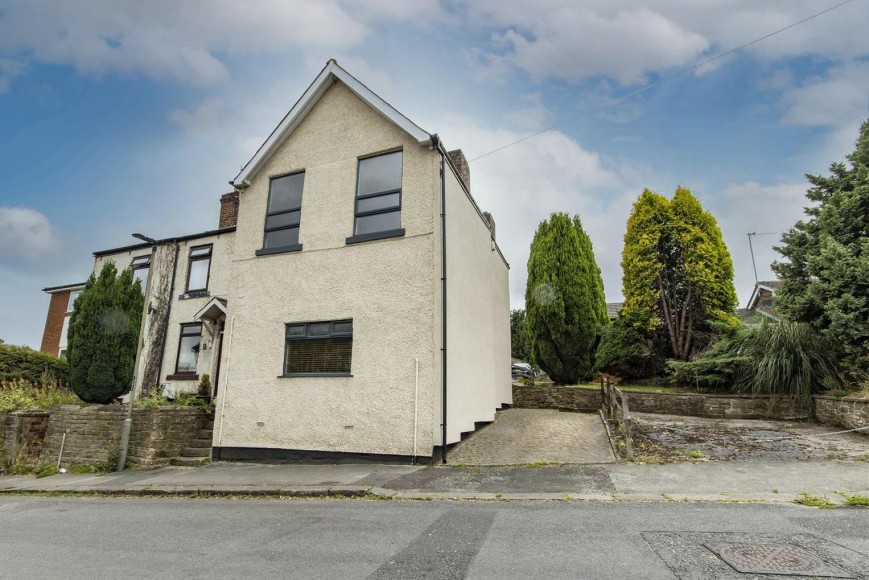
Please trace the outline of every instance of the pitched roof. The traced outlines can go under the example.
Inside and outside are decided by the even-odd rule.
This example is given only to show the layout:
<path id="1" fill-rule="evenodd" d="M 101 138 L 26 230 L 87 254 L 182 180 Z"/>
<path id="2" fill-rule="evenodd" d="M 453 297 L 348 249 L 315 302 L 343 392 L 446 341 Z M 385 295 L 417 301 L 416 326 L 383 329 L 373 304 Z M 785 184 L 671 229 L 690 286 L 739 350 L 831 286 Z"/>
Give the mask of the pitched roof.
<path id="1" fill-rule="evenodd" d="M 335 60 L 331 59 L 301 97 L 290 110 L 235 178 L 230 183 L 237 187 L 245 187 L 253 176 L 301 123 L 334 82 L 340 81 L 362 100 L 413 137 L 421 144 L 429 142 L 432 136 L 410 120 L 338 65 Z"/>
<path id="2" fill-rule="evenodd" d="M 614 319 L 617 318 L 620 312 L 624 305 L 624 302 L 618 302 L 616 303 L 607 303 L 606 306 L 607 310 L 607 314 L 610 319 Z"/>
<path id="3" fill-rule="evenodd" d="M 774 292 L 775 292 L 781 283 L 779 280 L 771 280 L 769 281 L 758 281 L 757 284 L 759 286 L 764 287 Z"/>
<path id="4" fill-rule="evenodd" d="M 773 296 L 776 294 L 778 286 L 782 283 L 778 280 L 771 280 L 767 281 L 757 281 L 747 304 L 748 309 L 757 309 L 757 302 L 761 294 L 761 290 L 768 290 Z"/>

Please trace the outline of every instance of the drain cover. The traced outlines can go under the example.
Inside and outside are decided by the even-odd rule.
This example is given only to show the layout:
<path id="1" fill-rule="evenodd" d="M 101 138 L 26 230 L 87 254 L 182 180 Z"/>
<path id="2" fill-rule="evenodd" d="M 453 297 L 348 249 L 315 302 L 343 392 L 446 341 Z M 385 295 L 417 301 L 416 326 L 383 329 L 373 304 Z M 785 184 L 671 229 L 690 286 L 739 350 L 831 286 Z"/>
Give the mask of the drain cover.
<path id="1" fill-rule="evenodd" d="M 758 544 L 717 543 L 704 545 L 740 573 L 809 576 L 833 578 L 854 578 L 856 577 L 843 570 L 796 546 L 788 544 Z"/>

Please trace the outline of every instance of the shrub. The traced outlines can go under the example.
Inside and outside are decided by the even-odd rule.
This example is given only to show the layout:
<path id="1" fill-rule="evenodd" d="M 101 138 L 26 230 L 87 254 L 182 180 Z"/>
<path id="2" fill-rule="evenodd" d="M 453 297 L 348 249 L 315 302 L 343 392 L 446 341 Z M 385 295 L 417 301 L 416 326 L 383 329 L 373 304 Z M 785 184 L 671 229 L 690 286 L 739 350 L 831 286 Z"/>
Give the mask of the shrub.
<path id="1" fill-rule="evenodd" d="M 647 338 L 646 334 L 624 319 L 619 318 L 612 325 L 603 329 L 601 338 L 596 355 L 596 368 L 599 372 L 603 372 L 627 379 L 648 378 L 660 371 L 663 363 L 656 354 L 656 350 L 651 340 Z"/>
<path id="2" fill-rule="evenodd" d="M 0 343 L 0 384 L 15 381 L 22 380 L 36 385 L 46 380 L 65 388 L 69 383 L 69 368 L 66 359 L 37 351 L 25 346 L 17 346 Z"/>
<path id="3" fill-rule="evenodd" d="M 0 412 L 29 409 L 45 409 L 64 404 L 79 404 L 83 402 L 70 390 L 53 385 L 47 385 L 39 386 L 20 379 L 15 381 L 0 384 Z"/>
<path id="4" fill-rule="evenodd" d="M 212 385 L 209 373 L 204 373 L 201 378 L 197 388 L 197 392 L 199 396 L 207 397 L 211 396 L 212 389 Z"/>
<path id="5" fill-rule="evenodd" d="M 705 355 L 690 363 L 671 363 L 671 367 L 684 376 L 694 376 L 696 381 L 702 379 L 712 386 L 726 384 L 729 380 L 736 390 L 756 395 L 781 396 L 793 397 L 802 407 L 810 405 L 812 395 L 827 388 L 839 388 L 844 384 L 832 347 L 809 324 L 788 322 L 766 322 L 759 325 L 749 325 L 741 327 L 712 347 Z"/>

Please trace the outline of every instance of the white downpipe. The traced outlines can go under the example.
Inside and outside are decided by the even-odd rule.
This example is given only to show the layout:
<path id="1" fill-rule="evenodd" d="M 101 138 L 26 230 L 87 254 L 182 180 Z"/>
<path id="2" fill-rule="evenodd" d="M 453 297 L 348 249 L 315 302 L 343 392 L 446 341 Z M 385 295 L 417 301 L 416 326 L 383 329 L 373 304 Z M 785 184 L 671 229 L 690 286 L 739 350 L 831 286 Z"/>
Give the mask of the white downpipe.
<path id="1" fill-rule="evenodd" d="M 414 422 L 413 445 L 413 462 L 415 463 L 417 455 L 418 443 L 418 399 L 419 377 L 419 359 L 415 357 L 415 380 L 414 403 Z"/>
<path id="2" fill-rule="evenodd" d="M 222 436 L 225 412 L 226 397 L 230 380 L 230 376 L 231 352 L 235 317 L 233 316 L 230 322 L 230 327 L 229 338 L 227 348 L 227 362 L 225 376 L 225 383 L 222 392 L 220 423 L 218 435 L 217 447 L 220 448 L 222 441 Z"/>

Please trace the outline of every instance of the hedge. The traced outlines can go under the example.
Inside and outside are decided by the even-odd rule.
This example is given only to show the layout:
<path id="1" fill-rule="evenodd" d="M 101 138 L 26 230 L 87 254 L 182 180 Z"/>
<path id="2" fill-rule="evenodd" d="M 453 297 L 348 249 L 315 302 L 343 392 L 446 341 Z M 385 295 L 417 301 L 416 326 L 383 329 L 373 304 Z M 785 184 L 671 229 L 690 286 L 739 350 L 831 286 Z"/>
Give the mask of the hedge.
<path id="1" fill-rule="evenodd" d="M 58 386 L 66 388 L 69 384 L 69 371 L 66 359 L 34 350 L 28 347 L 0 344 L 0 384 L 18 380 L 24 380 L 36 385 L 41 385 L 45 377 Z M 48 376 L 44 377 L 45 372 Z"/>

